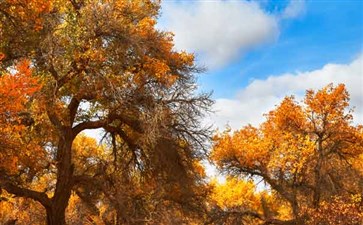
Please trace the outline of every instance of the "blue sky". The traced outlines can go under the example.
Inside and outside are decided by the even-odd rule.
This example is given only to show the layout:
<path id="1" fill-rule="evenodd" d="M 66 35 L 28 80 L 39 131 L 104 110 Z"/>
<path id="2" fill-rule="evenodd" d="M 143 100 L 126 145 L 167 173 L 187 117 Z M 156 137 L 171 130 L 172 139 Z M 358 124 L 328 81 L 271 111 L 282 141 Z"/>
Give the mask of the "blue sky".
<path id="1" fill-rule="evenodd" d="M 250 79 L 263 78 L 267 76 L 289 72 L 299 71 L 314 70 L 320 68 L 328 63 L 348 63 L 362 51 L 363 35 L 363 1 L 307 1 L 306 6 L 305 13 L 298 18 L 291 20 L 285 20 L 281 22 L 280 34 L 277 41 L 257 47 L 223 68 L 216 71 L 209 71 L 210 76 L 203 76 L 199 83 L 206 89 L 211 89 L 215 90 L 215 97 L 230 97 L 234 95 L 236 90 L 246 85 Z M 276 11 L 275 7 L 280 10 L 286 3 L 286 1 L 272 1 L 265 10 Z M 226 72 L 233 75 L 232 79 L 228 80 L 224 84 L 225 88 L 219 88 L 220 80 L 224 80 Z"/>
<path id="2" fill-rule="evenodd" d="M 236 90 L 246 85 L 250 79 L 263 78 L 267 76 L 289 72 L 313 70 L 320 68 L 328 63 L 348 63 L 362 51 L 363 31 L 363 1 L 345 1 L 310 1 L 306 2 L 306 6 L 305 13 L 298 18 L 291 20 L 285 20 L 281 22 L 280 34 L 277 40 L 273 43 L 266 44 L 248 52 L 243 56 L 218 71 L 209 71 L 210 76 L 202 76 L 200 83 L 205 89 L 211 89 L 215 90 L 215 97 L 230 97 L 234 95 Z M 277 7 L 280 11 L 287 3 L 286 1 L 271 1 L 269 5 L 265 10 L 275 11 Z M 229 80 L 224 84 L 226 88 L 220 88 L 219 84 L 221 80 L 225 80 L 226 73 L 234 74 L 233 78 Z"/>
<path id="3" fill-rule="evenodd" d="M 172 31 L 175 35 L 176 49 L 185 50 L 196 54 L 198 64 L 207 66 L 208 71 L 199 77 L 200 90 L 214 92 L 213 97 L 216 101 L 214 108 L 216 112 L 207 121 L 221 128 L 228 123 L 233 129 L 248 123 L 257 124 L 263 120 L 262 114 L 268 112 L 286 95 L 294 94 L 301 98 L 306 88 L 318 89 L 329 83 L 346 83 L 348 90 L 351 94 L 352 104 L 356 106 L 355 121 L 359 123 L 363 122 L 363 61 L 362 56 L 363 34 L 363 0 L 312 0 L 308 1 L 298 0 L 272 0 L 250 1 L 212 0 L 214 1 L 163 1 L 162 6 L 162 14 L 158 25 L 160 29 Z"/>

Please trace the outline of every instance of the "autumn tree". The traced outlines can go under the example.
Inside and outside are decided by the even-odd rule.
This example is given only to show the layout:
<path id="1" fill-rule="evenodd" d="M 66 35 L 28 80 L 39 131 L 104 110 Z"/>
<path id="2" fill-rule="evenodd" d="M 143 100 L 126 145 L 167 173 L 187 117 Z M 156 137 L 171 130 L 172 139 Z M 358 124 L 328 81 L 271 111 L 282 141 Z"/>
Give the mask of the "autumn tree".
<path id="1" fill-rule="evenodd" d="M 201 70 L 195 66 L 193 55 L 173 50 L 172 34 L 157 30 L 155 25 L 160 5 L 158 1 L 96 0 L 83 1 L 31 0 L 0 0 L 0 42 L 1 78 L 6 84 L 1 86 L 0 94 L 7 97 L 0 99 L 1 118 L 6 120 L 9 126 L 0 129 L 10 137 L 1 147 L 0 151 L 3 168 L 0 178 L 0 188 L 17 197 L 23 197 L 40 203 L 46 210 L 47 224 L 66 224 L 65 212 L 72 193 L 76 193 L 79 199 L 92 203 L 92 198 L 100 197 L 107 198 L 109 184 L 115 184 L 114 180 L 131 183 L 137 179 L 148 182 L 150 188 L 157 192 L 159 201 L 164 199 L 183 208 L 187 205 L 195 207 L 193 199 L 198 199 L 203 183 L 194 165 L 204 154 L 204 142 L 208 137 L 208 130 L 201 127 L 199 120 L 211 103 L 208 94 L 195 94 L 195 74 Z M 110 150 L 107 158 L 98 157 L 99 152 L 92 148 L 82 148 L 86 153 L 77 153 L 74 140 L 86 129 L 103 129 Z M 125 202 L 111 194 L 108 198 L 111 206 L 120 211 L 118 224 L 130 222 L 127 214 L 120 215 Z M 43 190 L 34 189 L 33 183 L 45 176 L 50 179 Z M 16 91 L 17 98 L 6 99 L 12 96 L 5 91 L 12 90 L 16 86 L 20 86 Z M 26 74 L 26 80 L 15 74 Z M 12 85 L 7 79 L 14 80 Z M 33 89 L 33 84 L 40 85 Z M 13 106 L 18 108 L 11 112 Z M 14 65 L 21 66 L 14 69 Z"/>
<path id="2" fill-rule="evenodd" d="M 337 206 L 336 197 L 341 201 L 346 200 L 346 208 L 353 207 L 353 214 L 348 218 L 356 218 L 351 221 L 362 221 L 361 207 L 350 206 L 349 199 L 355 195 L 361 195 L 363 188 L 363 178 L 362 169 L 356 164 L 361 158 L 363 150 L 362 125 L 353 125 L 351 112 L 348 108 L 349 96 L 343 83 L 335 87 L 331 84 L 318 91 L 308 90 L 303 103 L 299 103 L 292 97 L 286 97 L 278 107 L 266 115 L 266 121 L 259 127 L 247 126 L 231 134 L 227 132 L 216 136 L 213 151 L 213 158 L 221 170 L 230 175 L 246 177 L 253 177 L 257 180 L 261 179 L 280 199 L 288 203 L 292 211 L 291 218 L 283 220 L 278 218 L 282 215 L 261 213 L 260 216 L 261 220 L 269 224 L 304 224 L 315 215 L 319 217 L 323 212 L 327 212 Z M 345 224 L 360 224 L 357 222 L 345 221 Z M 333 208 L 325 208 L 327 204 L 331 204 Z M 322 224 L 342 224 L 336 222 Z"/>

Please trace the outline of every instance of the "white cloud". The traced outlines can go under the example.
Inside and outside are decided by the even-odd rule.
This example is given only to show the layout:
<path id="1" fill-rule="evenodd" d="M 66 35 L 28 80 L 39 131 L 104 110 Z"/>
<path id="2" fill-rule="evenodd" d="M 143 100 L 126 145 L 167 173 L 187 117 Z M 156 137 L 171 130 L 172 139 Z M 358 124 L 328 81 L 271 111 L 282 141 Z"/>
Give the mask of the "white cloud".
<path id="1" fill-rule="evenodd" d="M 215 127 L 223 130 L 227 122 L 232 129 L 238 129 L 249 123 L 256 125 L 264 121 L 263 114 L 268 112 L 274 108 L 285 96 L 294 94 L 298 99 L 302 99 L 306 89 L 319 89 L 330 83 L 336 84 L 341 83 L 345 84 L 350 95 L 350 105 L 355 106 L 354 119 L 355 123 L 363 124 L 363 56 L 361 55 L 349 64 L 327 64 L 322 68 L 317 70 L 304 72 L 289 73 L 276 76 L 271 76 L 263 80 L 254 80 L 246 87 L 239 91 L 235 99 L 217 99 L 214 108 L 216 112 L 206 119 L 207 124 L 214 123 Z"/>
<path id="2" fill-rule="evenodd" d="M 306 0 L 291 0 L 287 6 L 284 10 L 281 16 L 281 17 L 286 19 L 289 18 L 296 18 L 304 14 L 306 8 L 305 1 Z"/>
<path id="3" fill-rule="evenodd" d="M 162 6 L 162 18 L 159 25 L 162 29 L 169 30 L 175 33 L 175 40 L 176 48 L 180 50 L 186 50 L 190 52 L 196 52 L 202 61 L 201 64 L 205 64 L 210 68 L 215 68 L 220 67 L 237 58 L 244 52 L 258 45 L 275 40 L 279 33 L 277 16 L 269 14 L 263 11 L 258 3 L 251 1 L 216 0 L 214 1 L 194 1 L 187 2 L 165 1 Z"/>

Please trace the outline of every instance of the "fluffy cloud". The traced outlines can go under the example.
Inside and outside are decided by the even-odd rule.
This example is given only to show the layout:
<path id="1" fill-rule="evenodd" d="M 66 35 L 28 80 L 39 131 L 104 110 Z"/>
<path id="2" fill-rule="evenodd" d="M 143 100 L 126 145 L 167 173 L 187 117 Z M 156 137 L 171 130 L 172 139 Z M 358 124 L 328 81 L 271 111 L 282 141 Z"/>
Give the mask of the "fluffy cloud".
<path id="1" fill-rule="evenodd" d="M 303 0 L 291 0 L 287 6 L 284 10 L 281 16 L 281 17 L 286 19 L 289 18 L 295 18 L 301 16 L 305 11 L 305 1 Z"/>
<path id="2" fill-rule="evenodd" d="M 354 118 L 355 123 L 363 124 L 363 57 L 361 55 L 349 64 L 327 64 L 322 68 L 317 70 L 304 72 L 289 73 L 276 76 L 271 76 L 263 80 L 254 80 L 237 94 L 236 98 L 232 99 L 217 99 L 214 107 L 215 113 L 205 120 L 209 124 L 213 123 L 216 128 L 223 129 L 227 123 L 233 129 L 237 129 L 249 123 L 257 125 L 264 120 L 263 114 L 273 109 L 285 96 L 294 94 L 298 99 L 302 99 L 306 89 L 312 89 L 316 90 L 325 86 L 330 83 L 336 84 L 341 83 L 345 84 L 350 94 L 350 105 L 355 107 Z"/>
<path id="3" fill-rule="evenodd" d="M 249 49 L 261 44 L 275 40 L 279 34 L 278 23 L 278 16 L 271 15 L 262 10 L 260 6 L 257 2 L 249 1 L 218 0 L 214 1 L 199 1 L 187 2 L 165 1 L 162 6 L 162 18 L 159 25 L 162 29 L 169 30 L 175 33 L 176 49 L 196 52 L 201 64 L 205 64 L 211 69 L 223 66 Z"/>

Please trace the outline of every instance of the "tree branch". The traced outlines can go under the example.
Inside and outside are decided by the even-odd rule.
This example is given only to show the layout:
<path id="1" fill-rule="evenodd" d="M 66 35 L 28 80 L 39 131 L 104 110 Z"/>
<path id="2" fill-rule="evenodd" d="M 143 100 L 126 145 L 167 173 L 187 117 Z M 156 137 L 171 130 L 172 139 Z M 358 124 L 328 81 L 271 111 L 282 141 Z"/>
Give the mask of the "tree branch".
<path id="1" fill-rule="evenodd" d="M 102 119 L 104 120 L 91 121 L 87 121 L 79 124 L 72 128 L 74 136 L 78 135 L 78 134 L 84 130 L 89 129 L 96 129 L 105 127 L 109 122 L 107 119 Z"/>
<path id="2" fill-rule="evenodd" d="M 73 97 L 71 100 L 70 104 L 68 105 L 69 115 L 69 119 L 70 125 L 71 127 L 75 119 L 80 102 L 80 101 L 77 97 Z"/>
<path id="3" fill-rule="evenodd" d="M 16 197 L 23 197 L 32 199 L 37 201 L 41 203 L 44 207 L 48 207 L 51 205 L 51 201 L 45 193 L 31 190 L 26 188 L 23 188 L 6 181 L 2 182 L 0 182 L 0 188 L 2 188 L 6 190 L 8 192 L 12 194 L 16 195 Z"/>
<path id="4" fill-rule="evenodd" d="M 81 123 L 77 125 L 72 129 L 75 136 L 84 130 L 88 129 L 92 129 L 105 128 L 114 121 L 119 121 L 124 124 L 125 124 L 131 128 L 135 131 L 141 133 L 143 133 L 143 129 L 141 123 L 137 120 L 121 115 L 115 114 L 110 114 L 107 118 L 95 121 L 86 121 Z"/>

